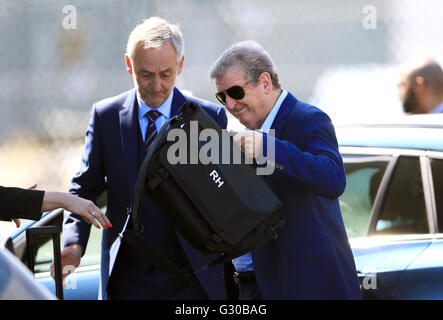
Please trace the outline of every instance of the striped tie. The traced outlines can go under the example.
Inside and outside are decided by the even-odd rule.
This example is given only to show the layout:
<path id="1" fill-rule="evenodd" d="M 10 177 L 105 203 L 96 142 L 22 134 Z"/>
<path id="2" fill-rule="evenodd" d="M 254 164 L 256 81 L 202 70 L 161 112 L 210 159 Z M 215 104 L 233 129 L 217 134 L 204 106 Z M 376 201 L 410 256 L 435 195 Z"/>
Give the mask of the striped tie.
<path id="1" fill-rule="evenodd" d="M 147 151 L 154 140 L 157 133 L 156 127 L 154 122 L 160 115 L 161 117 L 161 113 L 155 110 L 150 110 L 150 111 L 146 113 L 146 117 L 148 118 L 149 122 L 146 132 L 145 136 L 145 140 L 144 144 Z"/>

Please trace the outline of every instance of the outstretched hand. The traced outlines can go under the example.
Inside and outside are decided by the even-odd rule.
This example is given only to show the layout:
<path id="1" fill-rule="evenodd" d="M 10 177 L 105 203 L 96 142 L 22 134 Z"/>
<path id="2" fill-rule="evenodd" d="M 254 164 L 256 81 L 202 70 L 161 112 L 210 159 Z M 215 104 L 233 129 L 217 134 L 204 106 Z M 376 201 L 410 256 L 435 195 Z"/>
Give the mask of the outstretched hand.
<path id="1" fill-rule="evenodd" d="M 87 223 L 92 224 L 100 230 L 100 225 L 105 229 L 112 227 L 111 223 L 103 212 L 103 211 L 98 208 L 92 201 L 71 195 L 71 196 L 67 201 L 64 207 L 67 210 L 73 213 L 80 215 Z"/>

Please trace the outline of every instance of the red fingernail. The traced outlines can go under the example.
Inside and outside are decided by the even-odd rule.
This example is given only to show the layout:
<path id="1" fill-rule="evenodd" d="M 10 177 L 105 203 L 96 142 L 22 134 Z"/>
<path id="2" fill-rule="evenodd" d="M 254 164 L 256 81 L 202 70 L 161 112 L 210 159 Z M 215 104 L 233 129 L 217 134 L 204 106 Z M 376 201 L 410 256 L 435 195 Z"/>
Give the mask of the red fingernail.
<path id="1" fill-rule="evenodd" d="M 113 227 L 111 223 L 108 225 L 111 227 Z"/>

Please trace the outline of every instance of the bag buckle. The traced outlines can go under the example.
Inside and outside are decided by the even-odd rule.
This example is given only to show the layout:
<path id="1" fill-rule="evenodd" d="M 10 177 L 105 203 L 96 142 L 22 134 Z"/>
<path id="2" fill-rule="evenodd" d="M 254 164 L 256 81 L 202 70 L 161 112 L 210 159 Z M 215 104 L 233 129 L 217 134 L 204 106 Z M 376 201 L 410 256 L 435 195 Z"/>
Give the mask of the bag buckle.
<path id="1" fill-rule="evenodd" d="M 278 237 L 278 235 L 275 229 L 279 227 L 282 227 L 285 223 L 286 222 L 282 219 L 280 222 L 275 225 L 269 225 L 267 226 L 269 231 L 270 231 L 272 238 L 273 239 L 277 239 Z"/>
<path id="2" fill-rule="evenodd" d="M 239 277 L 239 273 L 238 272 L 234 272 L 233 274 L 233 278 L 235 283 L 236 284 L 238 285 L 240 281 Z"/>
<path id="3" fill-rule="evenodd" d="M 158 172 L 162 178 L 167 178 L 169 175 L 169 173 L 165 168 L 161 167 L 158 171 Z"/>

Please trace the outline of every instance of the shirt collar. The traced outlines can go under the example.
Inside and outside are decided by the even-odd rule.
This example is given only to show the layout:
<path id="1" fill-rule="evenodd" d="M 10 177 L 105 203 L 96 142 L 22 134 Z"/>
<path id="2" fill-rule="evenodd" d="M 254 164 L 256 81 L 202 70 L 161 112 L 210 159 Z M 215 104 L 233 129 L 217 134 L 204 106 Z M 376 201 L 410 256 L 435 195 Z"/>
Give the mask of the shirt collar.
<path id="1" fill-rule="evenodd" d="M 155 110 L 159 111 L 160 113 L 168 119 L 170 118 L 172 103 L 174 90 L 172 90 L 168 98 L 157 108 L 155 108 Z M 144 103 L 137 93 L 137 97 L 139 108 L 139 118 L 143 118 L 147 112 L 154 109 L 150 107 Z"/>
<path id="2" fill-rule="evenodd" d="M 288 93 L 286 90 L 282 90 L 280 95 L 270 112 L 263 123 L 260 129 L 261 132 L 268 134 L 268 133 L 277 114 L 280 108 L 282 103 L 286 97 Z"/>
<path id="3" fill-rule="evenodd" d="M 428 113 L 443 113 L 443 102 L 442 102 L 433 109 Z"/>

